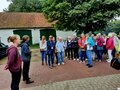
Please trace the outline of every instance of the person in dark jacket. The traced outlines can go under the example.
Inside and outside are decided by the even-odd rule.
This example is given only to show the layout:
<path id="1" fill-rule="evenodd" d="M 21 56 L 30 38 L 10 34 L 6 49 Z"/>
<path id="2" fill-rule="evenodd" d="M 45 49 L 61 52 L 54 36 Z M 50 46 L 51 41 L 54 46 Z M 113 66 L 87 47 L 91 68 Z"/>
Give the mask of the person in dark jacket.
<path id="1" fill-rule="evenodd" d="M 23 81 L 26 81 L 26 84 L 29 84 L 34 82 L 35 81 L 31 81 L 29 77 L 29 71 L 30 65 L 31 53 L 28 42 L 29 42 L 29 36 L 25 35 L 24 35 L 22 39 L 21 49 L 21 53 L 23 64 Z"/>
<path id="2" fill-rule="evenodd" d="M 21 77 L 21 63 L 22 63 L 20 54 L 19 53 L 17 46 L 20 44 L 20 37 L 18 35 L 14 35 L 9 37 L 8 38 L 8 42 L 12 42 L 12 43 L 8 49 L 7 51 L 8 57 L 7 65 L 5 66 L 5 70 L 9 69 L 10 72 L 12 77 L 11 88 L 11 90 L 19 90 L 19 85 Z"/>
<path id="3" fill-rule="evenodd" d="M 58 53 L 55 47 L 55 54 L 56 62 L 52 62 L 55 64 L 55 63 L 58 64 L 58 54 L 57 56 Z M 53 37 L 53 41 L 55 44 L 56 46 L 57 40 L 54 38 L 56 37 Z"/>
<path id="4" fill-rule="evenodd" d="M 74 53 L 74 60 L 80 61 L 79 60 L 79 53 L 78 55 L 79 48 L 78 43 L 78 39 L 76 35 L 77 34 L 73 34 L 72 45 L 72 46 Z"/>
<path id="5" fill-rule="evenodd" d="M 47 43 L 47 48 L 48 60 L 48 64 L 50 69 L 52 69 L 54 66 L 54 58 L 55 46 L 55 42 L 53 40 L 53 36 L 49 36 L 49 41 Z"/>
<path id="6" fill-rule="evenodd" d="M 65 44 L 66 44 L 67 53 L 69 61 L 71 59 L 73 59 L 73 52 L 72 45 L 72 41 L 70 36 L 68 36 L 67 40 Z"/>

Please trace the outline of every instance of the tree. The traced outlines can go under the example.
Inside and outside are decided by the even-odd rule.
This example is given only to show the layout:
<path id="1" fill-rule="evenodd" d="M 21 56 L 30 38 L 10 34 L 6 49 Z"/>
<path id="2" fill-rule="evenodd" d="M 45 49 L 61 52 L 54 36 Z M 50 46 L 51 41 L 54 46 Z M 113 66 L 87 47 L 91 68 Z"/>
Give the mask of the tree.
<path id="1" fill-rule="evenodd" d="M 46 0 L 44 3 L 43 7 L 43 11 L 47 19 L 52 22 L 56 22 L 55 27 L 55 28 L 63 30 L 76 30 L 78 32 L 82 31 L 86 32 L 91 31 L 102 30 L 106 27 L 108 22 L 116 16 L 119 16 L 120 14 L 120 0 Z"/>
<path id="2" fill-rule="evenodd" d="M 40 0 L 8 0 L 10 3 L 11 1 L 11 3 L 8 8 L 8 11 L 11 12 L 41 12 L 42 10 L 42 6 L 41 2 L 43 1 Z"/>
<path id="3" fill-rule="evenodd" d="M 107 29 L 106 27 L 106 32 L 114 32 L 118 34 L 119 32 L 120 34 L 120 20 L 116 20 L 118 21 L 113 21 L 109 23 Z"/>

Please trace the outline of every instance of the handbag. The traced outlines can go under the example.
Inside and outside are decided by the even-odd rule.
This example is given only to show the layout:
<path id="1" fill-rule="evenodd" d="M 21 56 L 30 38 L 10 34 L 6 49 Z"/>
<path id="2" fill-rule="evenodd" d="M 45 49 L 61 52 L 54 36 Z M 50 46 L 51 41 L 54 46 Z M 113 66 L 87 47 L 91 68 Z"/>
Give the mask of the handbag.
<path id="1" fill-rule="evenodd" d="M 114 58 L 111 60 L 110 66 L 115 69 L 118 70 L 120 70 L 120 59 Z"/>
<path id="2" fill-rule="evenodd" d="M 44 49 L 40 49 L 40 53 L 42 51 L 44 51 Z"/>

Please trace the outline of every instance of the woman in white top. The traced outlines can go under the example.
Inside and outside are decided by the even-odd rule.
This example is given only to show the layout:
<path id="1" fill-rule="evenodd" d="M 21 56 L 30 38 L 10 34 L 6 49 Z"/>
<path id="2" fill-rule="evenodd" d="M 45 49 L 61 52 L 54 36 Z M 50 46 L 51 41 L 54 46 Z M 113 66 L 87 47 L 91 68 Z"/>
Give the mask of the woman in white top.
<path id="1" fill-rule="evenodd" d="M 42 65 L 44 65 L 44 60 L 47 66 L 47 55 L 46 57 L 47 49 L 47 43 L 45 35 L 44 37 L 43 35 L 40 41 L 40 49 L 42 62 Z"/>

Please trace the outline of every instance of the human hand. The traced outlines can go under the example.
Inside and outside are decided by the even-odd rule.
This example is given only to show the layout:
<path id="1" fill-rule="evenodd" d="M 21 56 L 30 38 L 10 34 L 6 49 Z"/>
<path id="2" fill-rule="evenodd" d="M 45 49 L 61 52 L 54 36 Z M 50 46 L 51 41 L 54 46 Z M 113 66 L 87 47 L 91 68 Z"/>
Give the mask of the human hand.
<path id="1" fill-rule="evenodd" d="M 4 70 L 7 70 L 8 69 L 8 65 L 5 65 Z"/>

